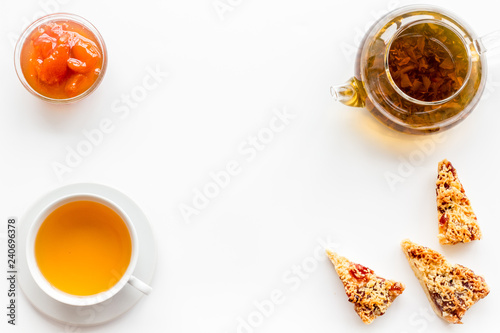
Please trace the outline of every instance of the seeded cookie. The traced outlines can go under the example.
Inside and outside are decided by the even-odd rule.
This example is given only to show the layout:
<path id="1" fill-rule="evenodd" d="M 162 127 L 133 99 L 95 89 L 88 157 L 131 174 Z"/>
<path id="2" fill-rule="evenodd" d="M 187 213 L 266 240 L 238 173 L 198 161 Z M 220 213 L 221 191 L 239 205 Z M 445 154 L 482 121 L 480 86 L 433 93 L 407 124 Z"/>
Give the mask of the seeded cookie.
<path id="1" fill-rule="evenodd" d="M 327 254 L 333 264 L 338 275 L 343 283 L 348 300 L 353 303 L 356 312 L 365 324 L 369 324 L 377 317 L 383 315 L 394 300 L 404 291 L 405 287 L 402 283 L 385 279 L 375 275 L 374 271 L 362 265 L 351 262 L 345 258 L 333 252 L 327 250 Z"/>
<path id="2" fill-rule="evenodd" d="M 401 245 L 411 267 L 414 272 L 427 296 L 432 307 L 438 316 L 450 323 L 457 324 L 462 324 L 461 319 L 467 310 L 478 301 L 487 296 L 490 290 L 483 277 L 477 275 L 470 269 L 460 265 L 453 265 L 448 262 L 445 257 L 436 251 L 414 243 L 408 240 L 403 240 Z"/>
<path id="3" fill-rule="evenodd" d="M 481 239 L 482 235 L 478 225 L 476 216 L 472 209 L 470 202 L 466 195 L 463 187 L 457 176 L 456 170 L 449 161 L 445 159 L 438 164 L 438 175 L 436 184 L 437 206 L 438 211 L 439 231 L 438 237 L 441 244 L 449 244 L 464 243 Z"/>

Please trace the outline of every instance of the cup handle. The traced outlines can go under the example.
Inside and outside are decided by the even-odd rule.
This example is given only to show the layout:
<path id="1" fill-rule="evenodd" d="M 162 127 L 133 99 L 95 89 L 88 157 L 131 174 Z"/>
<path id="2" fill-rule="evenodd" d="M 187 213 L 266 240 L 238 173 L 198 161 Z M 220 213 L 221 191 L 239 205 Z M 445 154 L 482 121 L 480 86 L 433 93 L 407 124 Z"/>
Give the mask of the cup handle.
<path id="1" fill-rule="evenodd" d="M 146 295 L 148 295 L 151 293 L 152 289 L 152 287 L 140 280 L 134 276 L 130 276 L 129 280 L 128 281 L 129 284 L 140 291 Z"/>

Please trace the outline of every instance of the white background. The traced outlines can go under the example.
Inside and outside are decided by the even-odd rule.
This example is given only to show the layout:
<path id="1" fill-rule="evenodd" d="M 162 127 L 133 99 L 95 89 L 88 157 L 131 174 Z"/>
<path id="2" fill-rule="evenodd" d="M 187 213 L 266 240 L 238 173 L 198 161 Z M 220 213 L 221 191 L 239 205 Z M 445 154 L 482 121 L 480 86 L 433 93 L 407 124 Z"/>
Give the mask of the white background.
<path id="1" fill-rule="evenodd" d="M 489 56 L 489 80 L 484 98 L 466 121 L 439 136 L 413 137 L 386 129 L 365 110 L 348 108 L 331 100 L 328 86 L 344 82 L 353 74 L 354 50 L 368 25 L 390 9 L 411 3 L 403 0 L 351 1 L 221 0 L 232 9 L 218 14 L 213 0 L 195 1 L 4 1 L 0 13 L 0 178 L 1 252 L 6 253 L 5 234 L 7 216 L 21 217 L 31 204 L 46 192 L 72 182 L 97 182 L 117 188 L 137 202 L 148 216 L 155 232 L 159 257 L 151 295 L 142 299 L 129 313 L 105 325 L 86 329 L 82 332 L 242 332 L 467 332 L 490 328 L 497 323 L 500 282 L 498 263 L 498 161 L 500 85 L 500 56 Z M 91 96 L 75 105 L 51 106 L 31 96 L 19 82 L 14 71 L 12 39 L 38 15 L 55 10 L 74 13 L 89 19 L 100 31 L 108 46 L 109 67 L 101 87 Z M 489 296 L 472 307 L 463 318 L 464 325 L 449 325 L 434 315 L 401 250 L 398 243 L 406 237 L 444 253 L 453 262 L 464 264 L 485 277 L 492 290 Z M 331 264 L 318 252 L 326 242 L 339 253 L 374 270 L 381 276 L 404 282 L 407 288 L 384 315 L 367 327 L 356 315 Z M 434 185 L 438 161 L 446 157 L 455 165 L 478 218 L 484 239 L 470 244 L 446 248 L 438 244 Z M 64 327 L 39 314 L 21 293 L 18 298 L 18 326 L 12 327 L 6 323 L 7 282 L 2 278 L 0 297 L 1 332 L 64 332 Z M 500 28 L 497 7 L 486 1 L 441 0 L 435 3 L 454 12 L 482 35 Z M 65 163 L 67 149 L 75 149 L 85 138 L 83 132 L 96 129 L 105 117 L 113 121 L 113 130 L 70 172 L 58 178 L 53 169 L 54 162 Z M 212 182 L 210 174 L 222 171 L 230 161 L 237 161 L 240 171 L 187 222 L 179 212 L 183 204 L 193 206 L 194 193 Z M 125 116 L 112 108 L 123 105 L 122 96 L 137 93 L 150 68 L 169 75 Z M 251 147 L 248 138 L 266 134 L 277 109 L 294 117 L 253 156 L 238 149 Z M 256 303 L 265 304 L 272 294 L 281 293 L 280 303 L 259 315 Z M 402 181 L 391 186 L 386 175 L 398 173 Z M 239 328 L 239 323 L 250 319 L 255 327 Z M 2 271 L 6 265 L 6 254 L 0 255 Z"/>

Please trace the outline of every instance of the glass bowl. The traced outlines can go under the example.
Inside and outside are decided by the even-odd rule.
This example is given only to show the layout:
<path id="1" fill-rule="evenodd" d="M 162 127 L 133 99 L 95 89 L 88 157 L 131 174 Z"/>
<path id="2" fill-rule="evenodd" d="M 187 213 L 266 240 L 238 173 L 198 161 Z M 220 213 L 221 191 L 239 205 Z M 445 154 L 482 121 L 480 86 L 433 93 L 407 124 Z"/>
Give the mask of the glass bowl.
<path id="1" fill-rule="evenodd" d="M 105 74 L 107 67 L 107 52 L 104 40 L 98 30 L 87 20 L 77 15 L 66 13 L 54 13 L 40 18 L 27 27 L 18 39 L 15 49 L 14 56 L 15 69 L 19 79 L 25 88 L 33 95 L 47 102 L 59 104 L 64 104 L 76 102 L 90 95 L 100 84 Z M 51 22 L 64 23 L 76 23 L 87 33 L 93 37 L 92 39 L 95 43 L 101 52 L 102 62 L 99 74 L 93 83 L 84 91 L 76 96 L 64 98 L 56 98 L 47 96 L 36 90 L 27 80 L 23 71 L 22 62 L 22 53 L 24 48 L 30 40 L 31 35 L 41 26 Z"/>

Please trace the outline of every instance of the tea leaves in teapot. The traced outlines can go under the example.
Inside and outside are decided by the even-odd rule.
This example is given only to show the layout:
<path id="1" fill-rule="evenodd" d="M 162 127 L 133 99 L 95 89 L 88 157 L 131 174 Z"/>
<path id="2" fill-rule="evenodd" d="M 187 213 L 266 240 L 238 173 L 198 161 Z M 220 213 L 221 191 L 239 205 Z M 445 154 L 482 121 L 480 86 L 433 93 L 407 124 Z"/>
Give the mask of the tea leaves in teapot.
<path id="1" fill-rule="evenodd" d="M 461 87 L 466 78 L 468 70 L 468 55 L 461 39 L 455 32 L 441 25 L 428 23 L 421 23 L 410 27 L 394 39 L 390 47 L 388 58 L 389 69 L 392 79 L 399 89 L 407 95 L 419 101 L 432 102 L 444 100 L 456 93 Z"/>

